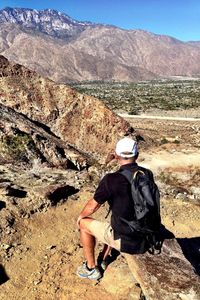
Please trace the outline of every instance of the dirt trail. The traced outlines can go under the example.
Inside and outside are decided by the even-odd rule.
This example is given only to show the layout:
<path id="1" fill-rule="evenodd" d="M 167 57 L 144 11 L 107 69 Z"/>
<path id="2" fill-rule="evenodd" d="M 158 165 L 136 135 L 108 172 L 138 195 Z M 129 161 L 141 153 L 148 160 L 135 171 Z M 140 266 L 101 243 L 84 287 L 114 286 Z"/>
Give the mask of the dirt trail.
<path id="1" fill-rule="evenodd" d="M 141 153 L 139 161 L 143 166 L 152 169 L 152 171 L 156 172 L 169 168 L 173 169 L 182 167 L 186 168 L 190 167 L 191 169 L 192 167 L 199 168 L 200 166 L 200 150 L 187 150 L 183 151 L 173 150 L 169 152 L 170 151 L 164 150 L 157 151 L 153 149 L 151 153 Z"/>
<path id="2" fill-rule="evenodd" d="M 152 119 L 163 120 L 178 121 L 182 121 L 199 122 L 200 120 L 200 118 L 183 117 L 178 117 L 172 116 L 174 117 L 166 116 L 167 117 L 162 116 L 158 116 L 144 115 L 143 114 L 139 115 L 120 114 L 118 115 L 120 116 L 127 119 Z"/>

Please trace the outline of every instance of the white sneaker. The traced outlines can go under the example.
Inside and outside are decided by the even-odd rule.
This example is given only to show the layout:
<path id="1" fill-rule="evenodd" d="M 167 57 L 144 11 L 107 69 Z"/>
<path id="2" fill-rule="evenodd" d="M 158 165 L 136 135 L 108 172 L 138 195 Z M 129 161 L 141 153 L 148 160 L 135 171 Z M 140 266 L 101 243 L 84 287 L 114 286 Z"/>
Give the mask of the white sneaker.
<path id="1" fill-rule="evenodd" d="M 102 275 L 97 267 L 94 268 L 90 270 L 88 269 L 87 264 L 85 261 L 82 265 L 77 268 L 77 270 L 76 274 L 80 277 L 82 278 L 86 278 L 95 280 L 99 280 L 102 276 Z"/>

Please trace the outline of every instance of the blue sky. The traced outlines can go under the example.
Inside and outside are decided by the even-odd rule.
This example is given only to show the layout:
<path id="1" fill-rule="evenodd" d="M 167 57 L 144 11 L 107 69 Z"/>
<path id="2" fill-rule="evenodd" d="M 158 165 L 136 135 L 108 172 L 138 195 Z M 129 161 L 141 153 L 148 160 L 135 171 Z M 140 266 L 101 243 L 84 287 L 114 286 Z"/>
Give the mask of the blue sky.
<path id="1" fill-rule="evenodd" d="M 6 6 L 15 7 L 33 8 L 38 9 L 51 8 L 63 12 L 80 21 L 87 21 L 110 24 L 126 29 L 142 29 L 156 33 L 169 35 L 184 41 L 195 40 L 200 40 L 200 0 L 129 0 L 62 0 L 53 0 L 55 1 L 47 0 L 30 0 L 26 1 L 22 0 L 0 0 L 0 10 Z"/>

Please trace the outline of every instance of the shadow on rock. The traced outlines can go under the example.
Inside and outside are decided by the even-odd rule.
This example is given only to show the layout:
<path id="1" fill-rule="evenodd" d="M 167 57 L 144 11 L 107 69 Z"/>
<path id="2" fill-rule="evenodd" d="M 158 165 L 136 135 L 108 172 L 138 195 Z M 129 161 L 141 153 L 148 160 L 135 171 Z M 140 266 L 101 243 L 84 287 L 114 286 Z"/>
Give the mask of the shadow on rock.
<path id="1" fill-rule="evenodd" d="M 77 193 L 79 190 L 72 186 L 68 185 L 64 186 L 62 186 L 51 192 L 49 192 L 47 196 L 53 206 L 57 204 L 62 200 L 66 199 L 70 196 Z"/>
<path id="2" fill-rule="evenodd" d="M 179 244 L 182 250 L 184 255 L 186 258 L 191 264 L 194 267 L 196 274 L 200 276 L 200 237 L 196 237 L 192 238 L 178 238 L 177 241 Z"/>
<path id="3" fill-rule="evenodd" d="M 27 196 L 27 192 L 23 190 L 15 188 L 9 186 L 7 189 L 7 196 L 11 196 L 19 198 L 25 198 Z"/>
<path id="4" fill-rule="evenodd" d="M 6 208 L 6 203 L 4 201 L 0 201 L 0 210 L 4 208 Z"/>
<path id="5" fill-rule="evenodd" d="M 176 239 L 186 259 L 190 262 L 194 269 L 196 273 L 196 274 L 200 276 L 200 237 L 196 237 L 192 238 L 178 238 Z M 175 238 L 174 234 L 167 229 L 163 226 L 162 227 L 161 232 L 162 230 L 163 241 L 166 239 L 171 239 Z"/>
<path id="6" fill-rule="evenodd" d="M 176 239 L 186 259 L 190 262 L 194 269 L 196 273 L 196 274 L 200 276 L 200 237 L 196 237 L 192 238 L 178 238 Z M 161 229 L 163 240 L 163 241 L 166 239 L 171 239 L 175 238 L 174 234 L 167 229 L 166 229 L 163 225 Z"/>
<path id="7" fill-rule="evenodd" d="M 120 252 L 113 248 L 112 248 L 110 253 L 103 262 L 103 256 L 102 252 L 100 252 L 98 257 L 97 260 L 97 264 L 99 269 L 102 274 L 103 277 L 105 271 L 109 265 L 115 261 L 120 254 Z"/>
<path id="8" fill-rule="evenodd" d="M 175 235 L 170 231 L 162 224 L 161 226 L 160 233 L 161 236 L 164 242 L 165 239 L 171 239 L 175 238 Z"/>
<path id="9" fill-rule="evenodd" d="M 10 279 L 6 273 L 4 268 L 1 264 L 0 266 L 0 285 L 4 284 L 6 282 Z"/>

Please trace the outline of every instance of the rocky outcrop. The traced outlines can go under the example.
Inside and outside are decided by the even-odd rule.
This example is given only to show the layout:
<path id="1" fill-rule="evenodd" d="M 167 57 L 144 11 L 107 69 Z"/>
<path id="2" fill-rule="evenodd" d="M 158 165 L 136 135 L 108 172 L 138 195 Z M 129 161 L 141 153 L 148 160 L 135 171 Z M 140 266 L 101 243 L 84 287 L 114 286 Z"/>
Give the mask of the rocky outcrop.
<path id="1" fill-rule="evenodd" d="M 39 212 L 45 212 L 49 207 L 58 205 L 66 201 L 70 198 L 76 197 L 77 192 L 81 189 L 88 179 L 88 175 L 86 170 L 79 171 L 66 169 L 68 170 L 48 167 L 38 161 L 35 161 L 33 166 L 29 166 L 29 168 L 23 168 L 15 163 L 16 164 L 8 164 L 4 165 L 0 164 L 0 211 L 1 215 L 0 222 L 0 239 L 6 243 L 7 243 L 15 237 L 16 231 L 15 225 L 18 223 L 19 219 L 23 218 L 27 219 L 32 215 Z"/>
<path id="2" fill-rule="evenodd" d="M 163 245 L 161 254 L 156 255 L 152 255 L 148 253 L 144 255 L 125 255 L 129 266 L 135 278 L 140 285 L 144 294 L 146 300 L 174 300 L 178 299 L 185 300 L 185 299 L 198 300 L 200 296 L 200 279 L 196 273 L 194 268 L 183 254 L 182 250 L 176 239 L 166 239 Z"/>
<path id="3" fill-rule="evenodd" d="M 65 143 L 55 136 L 44 129 L 43 127 L 36 124 L 24 115 L 23 115 L 8 107 L 0 103 L 0 147 L 1 151 L 0 156 L 0 161 L 8 163 L 15 161 L 15 164 L 20 163 L 33 164 L 34 160 L 37 160 L 50 166 L 56 166 L 60 167 L 78 169 L 80 170 L 90 164 L 89 160 L 78 151 Z"/>
<path id="4" fill-rule="evenodd" d="M 80 94 L 65 85 L 58 85 L 17 64 L 9 63 L 4 57 L 0 57 L 0 111 L 2 120 L 1 127 L 2 135 L 6 128 L 17 127 L 15 131 L 19 130 L 31 135 L 31 138 L 38 147 L 43 156 L 48 158 L 54 165 L 58 165 L 59 159 L 64 160 L 69 158 L 72 162 L 77 161 L 76 165 L 85 165 L 86 157 L 90 160 L 90 164 L 93 159 L 101 163 L 106 162 L 112 151 L 118 138 L 134 131 L 129 124 L 110 110 L 100 101 L 92 97 Z M 73 159 L 78 154 L 79 158 Z M 81 155 L 85 158 L 81 160 Z"/>

